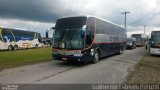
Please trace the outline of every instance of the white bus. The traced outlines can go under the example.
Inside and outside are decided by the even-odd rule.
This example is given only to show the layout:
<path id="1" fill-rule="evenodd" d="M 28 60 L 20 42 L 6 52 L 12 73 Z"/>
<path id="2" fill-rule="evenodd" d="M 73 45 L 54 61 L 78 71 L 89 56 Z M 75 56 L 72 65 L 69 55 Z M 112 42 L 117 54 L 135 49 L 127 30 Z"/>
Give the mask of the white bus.
<path id="1" fill-rule="evenodd" d="M 136 45 L 139 46 L 145 46 L 148 40 L 148 39 L 147 35 L 143 34 L 132 34 L 131 36 L 132 38 L 136 38 Z"/>
<path id="2" fill-rule="evenodd" d="M 41 36 L 40 33 L 28 31 L 19 30 L 15 29 L 3 28 L 0 27 L 0 50 L 10 50 L 8 51 L 15 50 L 29 48 L 37 48 L 42 46 L 41 40 Z"/>
<path id="3" fill-rule="evenodd" d="M 149 41 L 149 46 L 148 44 L 149 48 L 149 53 L 152 55 L 160 55 L 160 31 L 152 31 L 151 34 L 151 39 Z"/>

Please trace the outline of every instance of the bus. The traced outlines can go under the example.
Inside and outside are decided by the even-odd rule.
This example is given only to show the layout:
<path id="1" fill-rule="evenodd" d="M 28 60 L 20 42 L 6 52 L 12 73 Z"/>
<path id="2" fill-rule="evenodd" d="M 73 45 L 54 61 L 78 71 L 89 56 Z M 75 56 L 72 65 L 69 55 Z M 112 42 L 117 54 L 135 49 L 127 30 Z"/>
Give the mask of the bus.
<path id="1" fill-rule="evenodd" d="M 152 55 L 160 55 L 160 31 L 152 31 L 151 34 L 151 39 L 150 37 L 148 48 L 149 46 L 149 53 Z"/>
<path id="2" fill-rule="evenodd" d="M 2 28 L 0 26 L 0 50 L 10 50 L 8 51 L 15 50 L 29 48 L 37 48 L 42 46 L 41 40 L 41 36 L 40 33 L 28 31 L 18 30 L 18 29 Z"/>
<path id="3" fill-rule="evenodd" d="M 98 62 L 100 58 L 110 55 L 115 54 L 121 54 L 126 48 L 126 43 L 127 39 L 125 38 L 127 37 L 126 30 L 127 29 L 122 27 L 105 20 L 94 16 L 75 16 L 73 17 L 67 17 L 59 18 L 56 22 L 56 23 L 55 27 L 50 28 L 53 30 L 54 30 L 53 39 L 54 44 L 53 42 L 52 48 L 53 52 L 52 51 L 53 60 L 68 61 L 77 61 L 82 63 L 91 62 L 96 63 Z"/>
<path id="4" fill-rule="evenodd" d="M 132 34 L 131 36 L 132 38 L 136 38 L 136 45 L 139 46 L 145 46 L 148 40 L 148 39 L 147 35 L 143 34 Z"/>

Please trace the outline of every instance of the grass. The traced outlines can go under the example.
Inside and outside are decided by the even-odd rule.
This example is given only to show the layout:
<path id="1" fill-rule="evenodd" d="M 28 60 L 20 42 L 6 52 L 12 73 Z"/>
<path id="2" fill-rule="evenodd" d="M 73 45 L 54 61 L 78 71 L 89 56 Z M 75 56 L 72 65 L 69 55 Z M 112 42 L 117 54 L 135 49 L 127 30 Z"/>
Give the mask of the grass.
<path id="1" fill-rule="evenodd" d="M 140 62 L 140 64 L 148 66 L 155 68 L 160 68 L 160 56 L 155 56 L 145 55 L 145 57 L 143 57 L 143 58 Z"/>
<path id="2" fill-rule="evenodd" d="M 24 65 L 28 64 L 32 64 L 36 63 L 43 62 L 51 60 L 52 56 L 51 58 L 51 48 L 40 48 L 36 49 L 29 49 L 14 51 L 1 51 L 0 54 L 0 69 L 10 68 Z"/>
<path id="3" fill-rule="evenodd" d="M 136 65 L 135 64 L 134 71 L 131 71 L 127 78 L 127 80 L 123 83 L 130 84 L 160 84 L 160 56 L 151 56 L 147 54 L 147 55 L 144 56 L 140 62 Z"/>

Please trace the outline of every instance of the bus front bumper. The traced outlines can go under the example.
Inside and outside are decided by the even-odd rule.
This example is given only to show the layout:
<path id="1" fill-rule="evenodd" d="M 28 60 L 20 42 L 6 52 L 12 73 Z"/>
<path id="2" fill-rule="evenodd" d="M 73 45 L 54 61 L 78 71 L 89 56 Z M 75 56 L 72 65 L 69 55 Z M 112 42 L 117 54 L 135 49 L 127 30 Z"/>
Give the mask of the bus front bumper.
<path id="1" fill-rule="evenodd" d="M 160 55 L 160 48 L 156 49 L 158 48 L 150 48 L 150 53 L 156 55 Z"/>
<path id="2" fill-rule="evenodd" d="M 83 56 L 79 56 L 69 55 L 65 56 L 67 55 L 58 55 L 60 54 L 56 55 L 52 54 L 52 56 L 54 60 L 65 61 L 76 61 L 80 62 L 84 61 L 84 57 Z"/>

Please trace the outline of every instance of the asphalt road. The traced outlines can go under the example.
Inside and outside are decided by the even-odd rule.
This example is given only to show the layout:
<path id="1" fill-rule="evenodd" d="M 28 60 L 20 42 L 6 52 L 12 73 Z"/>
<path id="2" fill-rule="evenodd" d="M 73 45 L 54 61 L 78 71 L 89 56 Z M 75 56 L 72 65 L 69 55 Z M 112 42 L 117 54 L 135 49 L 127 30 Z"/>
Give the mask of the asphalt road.
<path id="1" fill-rule="evenodd" d="M 3 84 L 9 83 L 10 84 L 101 84 L 99 83 L 108 84 L 119 84 L 123 82 L 126 78 L 127 75 L 130 70 L 132 70 L 134 65 L 144 56 L 147 51 L 143 48 L 145 47 L 138 47 L 137 49 L 131 50 L 127 50 L 121 55 L 115 55 L 104 58 L 97 63 L 95 64 L 90 64 L 82 65 L 74 63 L 75 64 L 69 64 L 64 62 L 58 61 L 53 61 L 42 63 L 32 65 L 28 65 L 20 67 L 10 69 L 6 69 L 0 72 L 0 83 Z"/>

